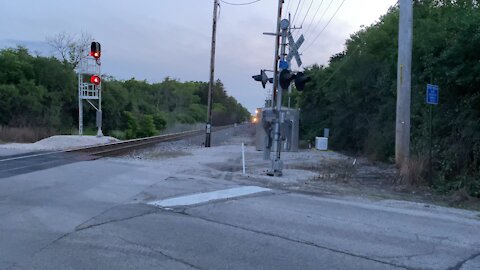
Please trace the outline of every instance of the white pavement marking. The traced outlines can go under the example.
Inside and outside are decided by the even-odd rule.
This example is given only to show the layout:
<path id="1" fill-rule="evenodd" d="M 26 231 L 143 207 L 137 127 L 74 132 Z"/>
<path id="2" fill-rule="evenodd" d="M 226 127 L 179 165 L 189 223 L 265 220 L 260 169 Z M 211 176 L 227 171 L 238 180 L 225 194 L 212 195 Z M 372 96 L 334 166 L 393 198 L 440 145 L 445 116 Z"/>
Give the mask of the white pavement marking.
<path id="1" fill-rule="evenodd" d="M 160 207 L 164 207 L 185 206 L 198 204 L 216 200 L 228 199 L 243 196 L 249 195 L 262 192 L 271 191 L 271 189 L 263 188 L 255 186 L 245 186 L 243 187 L 233 188 L 229 189 L 221 190 L 211 192 L 201 193 L 189 195 L 161 200 L 148 203 L 148 204 Z"/>
<path id="2" fill-rule="evenodd" d="M 37 154 L 33 154 L 24 156 L 20 156 L 11 158 L 0 159 L 0 162 L 3 162 L 8 161 L 21 159 L 34 157 L 48 155 L 57 153 L 61 153 L 64 152 L 63 150 L 61 151 L 56 151 L 41 153 Z"/>

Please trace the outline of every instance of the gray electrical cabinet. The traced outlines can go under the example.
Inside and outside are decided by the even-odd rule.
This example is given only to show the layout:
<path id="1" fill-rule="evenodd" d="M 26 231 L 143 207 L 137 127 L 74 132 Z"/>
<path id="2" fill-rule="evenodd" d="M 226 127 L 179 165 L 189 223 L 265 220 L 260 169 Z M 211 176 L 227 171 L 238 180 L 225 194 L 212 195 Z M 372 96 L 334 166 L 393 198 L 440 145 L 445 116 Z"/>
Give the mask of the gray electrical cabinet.
<path id="1" fill-rule="evenodd" d="M 299 109 L 286 108 L 282 108 L 280 116 L 281 127 L 280 131 L 282 140 L 282 152 L 294 152 L 298 151 L 299 135 L 299 115 L 300 113 Z M 276 111 L 271 108 L 257 108 L 256 123 L 256 134 L 255 141 L 257 151 L 270 151 L 273 143 L 275 122 L 277 118 L 276 115 Z"/>

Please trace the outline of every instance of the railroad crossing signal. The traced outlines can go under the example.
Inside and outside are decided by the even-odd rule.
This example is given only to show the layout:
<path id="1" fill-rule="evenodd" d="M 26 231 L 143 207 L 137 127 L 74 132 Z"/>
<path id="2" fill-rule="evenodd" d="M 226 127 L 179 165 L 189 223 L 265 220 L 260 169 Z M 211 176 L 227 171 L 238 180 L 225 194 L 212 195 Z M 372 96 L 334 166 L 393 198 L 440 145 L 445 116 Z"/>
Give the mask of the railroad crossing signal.
<path id="1" fill-rule="evenodd" d="M 268 82 L 273 83 L 273 78 L 268 78 L 268 76 L 266 74 L 265 70 L 261 70 L 259 75 L 255 75 L 251 77 L 256 81 L 260 81 L 264 89 L 267 83 Z"/>
<path id="2" fill-rule="evenodd" d="M 298 51 L 301 46 L 305 40 L 303 33 L 295 43 L 295 41 L 291 33 L 292 32 L 288 32 L 289 48 L 289 53 L 286 60 L 288 61 L 286 62 L 290 62 L 292 59 L 294 57 L 299 68 L 300 67 L 302 66 L 302 61 L 301 59 Z"/>
<path id="3" fill-rule="evenodd" d="M 295 75 L 292 71 L 285 69 L 280 72 L 280 75 L 279 82 L 282 88 L 283 89 L 287 89 L 290 85 L 293 80 L 295 81 L 295 85 L 297 89 L 297 90 L 302 91 L 304 90 L 305 84 L 311 80 L 311 77 L 307 76 L 302 72 L 297 72 Z"/>

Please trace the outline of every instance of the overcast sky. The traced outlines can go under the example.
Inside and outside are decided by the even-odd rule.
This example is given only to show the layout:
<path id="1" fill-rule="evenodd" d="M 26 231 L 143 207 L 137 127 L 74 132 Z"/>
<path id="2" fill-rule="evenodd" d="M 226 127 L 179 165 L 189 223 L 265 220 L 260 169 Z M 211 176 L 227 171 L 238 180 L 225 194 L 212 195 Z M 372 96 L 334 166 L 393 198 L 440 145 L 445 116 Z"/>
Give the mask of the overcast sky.
<path id="1" fill-rule="evenodd" d="M 89 0 L 76 1 L 55 0 L 0 0 L 0 47 L 9 47 L 21 44 L 44 55 L 53 53 L 44 40 L 61 32 L 76 34 L 86 31 L 102 44 L 102 71 L 119 79 L 129 79 L 133 77 L 151 82 L 161 81 L 167 76 L 184 81 L 208 81 L 213 4 L 213 0 Z M 253 81 L 251 75 L 259 73 L 260 69 L 273 69 L 274 37 L 261 35 L 265 32 L 271 32 L 275 30 L 277 0 L 262 0 L 255 4 L 243 6 L 234 6 L 221 3 L 217 34 L 216 77 L 224 82 L 228 92 L 252 112 L 263 105 L 269 85 L 265 91 L 259 83 Z M 326 64 L 330 56 L 343 50 L 345 40 L 353 33 L 359 30 L 361 25 L 371 25 L 394 4 L 397 0 L 346 0 L 326 28 L 324 28 L 343 0 L 285 0 L 285 10 L 290 10 L 293 19 L 298 6 L 294 22 L 297 27 L 304 21 L 303 30 L 296 30 L 295 37 L 304 32 L 306 41 L 300 50 L 307 48 L 302 57 L 305 67 L 314 64 Z M 233 3 L 245 3 L 253 0 L 224 0 Z"/>

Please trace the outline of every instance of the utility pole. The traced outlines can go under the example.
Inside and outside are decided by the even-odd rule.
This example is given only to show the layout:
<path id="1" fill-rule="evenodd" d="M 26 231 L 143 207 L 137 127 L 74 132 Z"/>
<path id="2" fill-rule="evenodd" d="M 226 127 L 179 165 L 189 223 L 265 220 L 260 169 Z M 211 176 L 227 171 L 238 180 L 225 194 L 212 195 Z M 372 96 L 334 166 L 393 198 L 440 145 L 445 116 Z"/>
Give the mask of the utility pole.
<path id="1" fill-rule="evenodd" d="M 210 76 L 208 92 L 207 118 L 206 129 L 206 134 L 205 147 L 210 147 L 211 145 L 212 118 L 212 95 L 214 83 L 215 56 L 216 38 L 217 16 L 217 12 L 219 4 L 218 0 L 214 0 L 213 20 L 212 31 L 211 57 L 210 68 Z"/>
<path id="2" fill-rule="evenodd" d="M 281 140 L 282 142 L 281 133 L 281 125 L 284 121 L 284 116 L 282 112 L 282 95 L 283 89 L 279 83 L 277 86 L 278 91 L 277 92 L 276 108 L 275 112 L 276 114 L 276 119 L 274 129 L 274 141 L 273 147 L 275 151 L 275 155 L 272 161 L 272 170 L 267 174 L 274 176 L 282 176 L 283 163 L 281 160 L 281 153 L 282 147 Z M 285 63 L 286 54 L 287 38 L 287 34 L 289 27 L 289 20 L 285 19 L 280 22 L 279 27 L 280 25 L 281 30 L 281 50 L 280 59 L 281 63 Z M 282 64 L 281 70 L 285 69 Z M 278 74 L 276 74 L 278 79 Z"/>
<path id="3" fill-rule="evenodd" d="M 276 36 L 275 41 L 275 45 L 274 66 L 274 83 L 272 95 L 272 108 L 275 108 L 275 104 L 278 90 L 278 82 L 279 78 L 278 73 L 279 75 L 278 68 L 279 53 L 280 37 L 280 26 L 282 11 L 283 5 L 283 1 L 285 0 L 279 0 L 278 3 L 277 24 L 277 26 L 275 34 Z"/>
<path id="4" fill-rule="evenodd" d="M 410 153 L 410 117 L 411 95 L 411 69 L 412 57 L 413 35 L 413 0 L 400 0 L 399 38 L 398 43 L 398 60 L 397 83 L 397 96 L 396 119 L 395 157 L 396 164 L 400 167 L 406 161 L 408 161 Z"/>
<path id="5" fill-rule="evenodd" d="M 291 106 L 291 98 L 292 88 L 291 84 L 288 88 L 288 103 L 287 107 L 290 108 Z M 291 58 L 288 60 L 287 61 L 289 69 L 291 69 Z M 291 16 L 289 12 L 288 16 L 288 20 L 291 21 Z M 293 44 L 288 44 L 291 45 Z M 290 32 L 290 29 L 289 30 Z"/>

